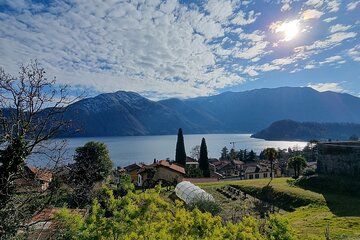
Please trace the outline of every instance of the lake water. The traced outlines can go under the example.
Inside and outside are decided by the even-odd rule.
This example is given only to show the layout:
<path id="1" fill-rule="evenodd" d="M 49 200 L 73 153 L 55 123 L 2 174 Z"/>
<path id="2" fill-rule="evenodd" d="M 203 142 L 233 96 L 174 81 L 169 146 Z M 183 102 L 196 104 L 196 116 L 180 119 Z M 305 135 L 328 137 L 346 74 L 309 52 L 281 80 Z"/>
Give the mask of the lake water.
<path id="1" fill-rule="evenodd" d="M 89 141 L 97 141 L 105 143 L 109 150 L 110 156 L 115 166 L 125 166 L 137 162 L 152 163 L 154 158 L 159 160 L 168 158 L 173 159 L 175 158 L 175 150 L 177 138 L 177 135 L 164 135 L 160 136 L 136 136 L 114 137 L 73 138 L 67 139 L 68 144 L 67 149 L 70 156 L 74 154 L 76 148 L 82 146 Z M 195 145 L 200 145 L 202 137 L 205 137 L 207 145 L 209 158 L 218 158 L 221 154 L 221 149 L 225 146 L 230 150 L 232 146 L 231 142 L 235 142 L 235 149 L 247 149 L 248 151 L 253 150 L 257 153 L 260 153 L 264 148 L 271 147 L 285 149 L 294 147 L 303 148 L 307 142 L 274 141 L 267 141 L 259 139 L 250 138 L 250 134 L 198 134 L 194 135 L 184 135 L 185 146 L 187 155 L 190 155 L 191 150 Z"/>

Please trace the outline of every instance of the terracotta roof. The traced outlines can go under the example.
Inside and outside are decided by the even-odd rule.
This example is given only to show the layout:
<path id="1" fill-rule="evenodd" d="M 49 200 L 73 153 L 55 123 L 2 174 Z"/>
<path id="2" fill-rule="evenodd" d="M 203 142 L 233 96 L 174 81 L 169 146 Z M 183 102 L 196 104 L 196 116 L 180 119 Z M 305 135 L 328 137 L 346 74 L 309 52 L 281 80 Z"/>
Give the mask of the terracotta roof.
<path id="1" fill-rule="evenodd" d="M 55 215 L 56 214 L 60 212 L 61 208 L 46 208 L 41 211 L 33 216 L 28 222 L 27 224 L 32 224 L 38 222 L 47 222 L 52 220 Z M 67 209 L 71 212 L 69 213 L 77 213 L 83 216 L 87 215 L 86 214 L 86 209 Z"/>
<path id="2" fill-rule="evenodd" d="M 185 169 L 182 167 L 175 164 L 172 164 L 165 160 L 160 160 L 160 161 L 156 163 L 157 165 L 155 166 L 163 166 L 171 169 L 181 173 L 185 174 Z"/>
<path id="3" fill-rule="evenodd" d="M 52 179 L 53 173 L 50 171 L 42 169 L 39 169 L 35 167 L 29 166 L 27 166 L 28 170 L 33 174 L 34 174 L 36 178 L 42 181 L 46 182 L 50 182 Z"/>
<path id="4" fill-rule="evenodd" d="M 180 173 L 185 174 L 185 169 L 182 167 L 178 165 L 169 163 L 169 162 L 165 160 L 161 160 L 157 162 L 150 165 L 145 165 L 137 172 L 140 173 L 141 173 L 147 170 L 148 169 L 155 168 L 159 168 L 157 167 L 162 166 L 170 169 Z"/>

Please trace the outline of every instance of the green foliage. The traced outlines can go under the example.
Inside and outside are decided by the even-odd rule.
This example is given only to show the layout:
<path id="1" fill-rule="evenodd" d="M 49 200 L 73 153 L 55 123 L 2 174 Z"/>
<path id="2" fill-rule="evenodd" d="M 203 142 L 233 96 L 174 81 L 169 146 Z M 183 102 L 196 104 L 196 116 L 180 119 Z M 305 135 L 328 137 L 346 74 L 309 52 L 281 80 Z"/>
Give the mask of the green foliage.
<path id="1" fill-rule="evenodd" d="M 198 168 L 193 167 L 189 166 L 189 168 L 187 165 L 186 170 L 186 176 L 192 178 L 199 178 L 203 176 L 203 175 L 202 171 Z"/>
<path id="2" fill-rule="evenodd" d="M 86 181 L 92 184 L 99 181 L 103 180 L 108 177 L 111 172 L 112 166 L 112 162 L 110 159 L 108 150 L 106 144 L 92 141 L 87 143 L 82 147 L 78 147 L 75 154 L 74 158 L 76 170 L 76 172 L 78 175 L 78 180 L 82 181 Z"/>
<path id="3" fill-rule="evenodd" d="M 70 214 L 65 210 L 58 214 L 56 219 L 61 228 L 58 232 L 57 239 L 195 239 L 237 239 L 258 240 L 265 239 L 272 234 L 271 227 L 278 231 L 273 236 L 286 236 L 286 230 L 292 231 L 285 222 L 280 222 L 270 223 L 267 231 L 262 235 L 260 231 L 261 228 L 258 221 L 251 217 L 245 217 L 240 223 L 224 223 L 219 216 L 213 216 L 207 212 L 204 213 L 196 208 L 191 211 L 187 210 L 181 202 L 177 201 L 173 204 L 161 198 L 158 192 L 153 190 L 144 192 L 139 194 L 130 193 L 122 198 L 114 198 L 110 190 L 104 190 L 103 197 L 104 195 L 106 200 L 94 201 L 89 216 L 82 218 L 77 215 Z"/>
<path id="4" fill-rule="evenodd" d="M 278 207 L 288 211 L 294 211 L 298 207 L 305 206 L 309 204 L 314 202 L 313 200 L 303 196 L 301 196 L 287 192 L 280 191 L 276 191 L 272 186 L 265 186 L 261 188 L 257 187 L 236 185 L 231 185 L 231 186 L 239 189 L 243 192 L 251 195 L 259 199 L 267 202 Z"/>
<path id="5" fill-rule="evenodd" d="M 221 210 L 221 207 L 219 203 L 218 202 L 199 198 L 201 199 L 196 199 L 190 203 L 187 207 L 191 210 L 195 209 L 196 208 L 200 210 L 202 212 L 208 212 L 212 214 L 214 216 L 218 214 Z"/>
<path id="6" fill-rule="evenodd" d="M 311 176 L 316 174 L 316 173 L 315 169 L 311 168 L 304 168 L 302 175 L 305 176 Z"/>
<path id="7" fill-rule="evenodd" d="M 202 140 L 200 148 L 200 153 L 199 166 L 200 170 L 202 170 L 204 178 L 205 177 L 210 177 L 209 165 L 208 156 L 207 146 L 206 143 L 205 138 L 202 138 Z"/>
<path id="8" fill-rule="evenodd" d="M 300 174 L 300 171 L 306 167 L 306 161 L 304 157 L 300 156 L 295 156 L 290 158 L 289 157 L 288 163 L 288 167 L 292 168 L 294 169 L 295 177 L 296 178 L 298 178 Z"/>
<path id="9" fill-rule="evenodd" d="M 25 163 L 26 158 L 29 156 L 30 152 L 28 148 L 28 144 L 24 137 L 20 136 L 20 137 L 12 139 L 7 139 L 6 143 L 4 144 L 6 147 L 0 150 L 0 207 L 4 207 L 1 205 L 6 203 L 3 202 L 14 192 L 15 188 L 13 180 L 14 180 L 14 177 L 24 169 Z"/>
<path id="10" fill-rule="evenodd" d="M 277 215 L 270 215 L 270 216 L 267 221 L 265 226 L 265 230 L 267 234 L 268 239 L 275 240 L 293 240 L 297 239 L 294 232 L 290 226 L 286 218 L 276 214 Z"/>
<path id="11" fill-rule="evenodd" d="M 230 151 L 229 156 L 229 157 L 231 160 L 235 160 L 236 159 L 236 155 L 237 155 L 235 150 L 234 149 L 233 147 Z"/>
<path id="12" fill-rule="evenodd" d="M 120 175 L 115 184 L 116 184 L 116 188 L 114 191 L 114 195 L 123 197 L 124 196 L 129 192 L 133 192 L 135 189 L 135 187 L 133 183 L 132 184 L 131 176 L 127 174 L 123 175 Z"/>
<path id="13" fill-rule="evenodd" d="M 106 179 L 110 175 L 112 167 L 112 162 L 110 159 L 107 147 L 104 143 L 96 142 L 88 142 L 82 147 L 77 148 L 76 153 L 74 157 L 75 162 L 73 170 L 73 179 L 75 191 L 73 196 L 72 205 L 75 207 L 82 207 L 87 205 L 91 203 L 93 193 L 92 191 L 95 184 L 96 183 Z"/>
<path id="14" fill-rule="evenodd" d="M 228 160 L 229 156 L 228 154 L 228 150 L 226 146 L 224 147 L 223 147 L 221 151 L 221 155 L 220 159 L 223 160 Z"/>
<path id="15" fill-rule="evenodd" d="M 267 148 L 264 150 L 265 154 L 265 155 L 270 162 L 271 174 L 271 179 L 273 179 L 273 169 L 274 161 L 276 160 L 277 156 L 277 151 L 273 148 Z"/>
<path id="16" fill-rule="evenodd" d="M 176 147 L 175 162 L 183 166 L 187 165 L 186 164 L 186 154 L 184 142 L 183 133 L 181 128 L 179 128 L 178 133 L 178 135 Z"/>

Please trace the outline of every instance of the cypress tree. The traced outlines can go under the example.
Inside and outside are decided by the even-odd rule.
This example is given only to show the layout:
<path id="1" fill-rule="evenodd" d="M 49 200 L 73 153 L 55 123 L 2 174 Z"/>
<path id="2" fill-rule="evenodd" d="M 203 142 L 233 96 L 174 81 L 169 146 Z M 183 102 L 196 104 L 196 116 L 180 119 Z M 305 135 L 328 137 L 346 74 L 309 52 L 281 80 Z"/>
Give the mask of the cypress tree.
<path id="1" fill-rule="evenodd" d="M 186 155 L 184 143 L 183 133 L 181 128 L 179 128 L 178 132 L 178 136 L 177 140 L 176 149 L 175 162 L 179 164 L 184 166 L 185 168 L 186 162 Z"/>
<path id="2" fill-rule="evenodd" d="M 205 138 L 202 138 L 201 146 L 200 147 L 200 151 L 199 166 L 200 170 L 202 170 L 204 178 L 205 177 L 210 177 L 209 164 L 208 157 L 208 153 Z"/>

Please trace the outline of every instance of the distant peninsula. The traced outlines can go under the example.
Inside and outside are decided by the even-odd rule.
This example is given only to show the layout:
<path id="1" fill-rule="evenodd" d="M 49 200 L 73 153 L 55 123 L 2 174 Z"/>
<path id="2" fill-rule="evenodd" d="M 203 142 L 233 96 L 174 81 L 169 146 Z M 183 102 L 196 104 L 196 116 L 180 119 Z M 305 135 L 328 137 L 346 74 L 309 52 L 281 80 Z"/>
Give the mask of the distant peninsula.
<path id="1" fill-rule="evenodd" d="M 273 141 L 279 140 L 294 141 L 299 140 L 303 141 L 318 140 L 348 140 L 352 138 L 355 139 L 360 135 L 360 124 L 350 123 L 329 123 L 307 122 L 299 122 L 291 120 L 281 120 L 273 123 L 268 127 L 252 135 L 251 137 L 256 138 Z"/>

